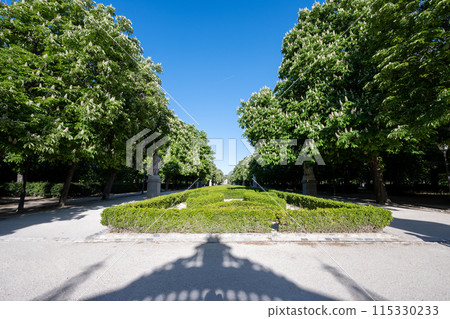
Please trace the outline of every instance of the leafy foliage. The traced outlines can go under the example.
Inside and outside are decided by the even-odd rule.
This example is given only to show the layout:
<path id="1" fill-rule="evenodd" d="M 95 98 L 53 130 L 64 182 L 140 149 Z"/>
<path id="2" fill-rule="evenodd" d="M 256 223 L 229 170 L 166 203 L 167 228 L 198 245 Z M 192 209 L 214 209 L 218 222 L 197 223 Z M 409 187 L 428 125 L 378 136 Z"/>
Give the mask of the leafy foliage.
<path id="1" fill-rule="evenodd" d="M 420 143 L 435 144 L 438 128 L 449 126 L 450 114 L 448 94 L 450 56 L 448 46 L 448 1 L 442 0 L 417 1 L 413 0 L 394 1 L 330 0 L 321 4 L 317 3 L 310 9 L 299 10 L 297 25 L 284 37 L 282 51 L 284 55 L 278 74 L 280 80 L 273 90 L 265 87 L 242 103 L 238 110 L 240 126 L 245 129 L 244 134 L 254 146 L 262 139 L 296 139 L 301 142 L 308 138 L 315 141 L 327 165 L 333 166 L 333 172 L 339 171 L 349 160 L 366 165 L 370 161 L 378 201 L 386 201 L 380 154 L 393 153 L 419 153 Z M 280 146 L 265 142 L 259 145 L 259 154 L 267 166 L 251 173 L 264 175 L 282 162 Z M 296 159 L 301 145 L 287 147 L 286 161 L 292 167 Z"/>

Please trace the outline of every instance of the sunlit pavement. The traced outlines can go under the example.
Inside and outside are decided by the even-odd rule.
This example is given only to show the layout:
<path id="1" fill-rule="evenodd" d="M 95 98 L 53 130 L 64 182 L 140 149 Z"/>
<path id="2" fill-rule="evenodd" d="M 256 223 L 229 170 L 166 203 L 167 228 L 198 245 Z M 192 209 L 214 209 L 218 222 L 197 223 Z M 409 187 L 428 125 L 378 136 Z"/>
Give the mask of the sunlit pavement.
<path id="1" fill-rule="evenodd" d="M 194 235 L 111 234 L 99 222 L 102 208 L 120 203 L 140 200 L 145 197 L 138 196 L 117 198 L 107 202 L 94 201 L 65 208 L 11 217 L 0 221 L 0 300 L 450 300 L 448 271 L 450 264 L 450 214 L 406 208 L 390 207 L 395 218 L 392 224 L 379 234 L 298 234 L 231 235 L 210 236 L 206 234 Z"/>

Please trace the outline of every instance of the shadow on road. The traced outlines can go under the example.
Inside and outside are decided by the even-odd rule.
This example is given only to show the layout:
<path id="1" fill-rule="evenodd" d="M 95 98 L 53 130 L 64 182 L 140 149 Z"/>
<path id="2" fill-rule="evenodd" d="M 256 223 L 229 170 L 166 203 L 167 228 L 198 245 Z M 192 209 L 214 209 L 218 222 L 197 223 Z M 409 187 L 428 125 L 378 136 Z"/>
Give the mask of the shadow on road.
<path id="1" fill-rule="evenodd" d="M 415 220 L 398 218 L 394 218 L 394 219 L 389 226 L 395 228 L 409 232 L 405 234 L 416 236 L 426 242 L 447 241 L 450 241 L 450 225 L 435 222 Z"/>
<path id="2" fill-rule="evenodd" d="M 278 275 L 261 265 L 244 258 L 239 258 L 232 255 L 230 247 L 220 242 L 213 243 L 209 242 L 196 246 L 196 252 L 192 257 L 179 259 L 163 266 L 148 275 L 142 276 L 125 287 L 90 298 L 89 300 L 142 300 L 165 301 L 177 301 L 187 300 L 192 301 L 203 300 L 228 301 L 241 300 L 245 301 L 262 300 L 268 301 L 273 300 L 333 300 L 328 297 L 299 287 L 282 276 Z"/>
<path id="3" fill-rule="evenodd" d="M 78 220 L 84 218 L 89 211 L 102 209 L 134 200 L 141 200 L 146 198 L 142 195 L 138 196 L 122 197 L 106 201 L 95 201 L 75 203 L 63 208 L 59 208 L 55 207 L 47 210 L 33 213 L 29 213 L 10 215 L 1 219 L 0 220 L 0 237 L 11 234 L 20 229 L 21 229 L 36 225 L 61 221 L 72 220 Z"/>
<path id="4" fill-rule="evenodd" d="M 45 294 L 34 299 L 34 300 L 39 301 L 51 301 L 66 300 L 70 300 L 75 291 L 78 286 L 83 282 L 87 281 L 91 275 L 91 273 L 102 267 L 103 263 L 104 262 L 100 262 L 90 266 L 85 270 L 76 276 L 67 281 L 64 285 Z"/>

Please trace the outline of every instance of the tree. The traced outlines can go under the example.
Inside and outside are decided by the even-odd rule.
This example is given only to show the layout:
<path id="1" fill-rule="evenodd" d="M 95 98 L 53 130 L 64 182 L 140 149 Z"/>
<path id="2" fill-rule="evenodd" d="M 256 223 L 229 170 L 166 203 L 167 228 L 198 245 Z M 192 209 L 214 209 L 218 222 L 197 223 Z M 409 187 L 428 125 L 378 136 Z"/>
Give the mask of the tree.
<path id="1" fill-rule="evenodd" d="M 197 180 L 203 181 L 210 175 L 214 166 L 213 159 L 213 152 L 211 148 L 207 143 L 207 136 L 205 132 L 197 130 L 194 125 L 187 124 L 175 116 L 174 118 L 169 120 L 169 140 L 165 148 L 160 151 L 163 162 L 161 170 L 161 174 L 166 184 L 166 190 L 172 180 L 180 180 L 190 182 Z"/>
<path id="2" fill-rule="evenodd" d="M 126 18 L 116 15 L 113 7 L 95 3 L 89 0 L 71 2 L 62 0 L 43 1 L 31 0 L 24 2 L 13 2 L 9 7 L 1 3 L 0 22 L 2 26 L 0 60 L 8 62 L 8 67 L 0 73 L 3 114 L 0 133 L 5 141 L 1 147 L 6 156 L 19 164 L 29 161 L 31 157 L 43 157 L 51 161 L 67 162 L 70 166 L 60 202 L 64 205 L 77 163 L 82 160 L 96 160 L 105 167 L 117 168 L 124 160 L 125 140 L 144 128 L 158 126 L 165 122 L 165 117 L 170 114 L 166 107 L 167 102 L 161 90 L 160 81 L 156 74 L 160 71 L 160 67 L 142 56 L 142 49 L 137 39 L 132 38 L 131 22 Z"/>
<path id="3" fill-rule="evenodd" d="M 378 41 L 370 36 L 372 24 L 367 22 L 377 20 L 377 11 L 370 11 L 371 1 L 341 1 L 328 1 L 323 4 L 315 4 L 311 10 L 300 10 L 297 24 L 284 38 L 282 51 L 284 57 L 278 73 L 280 79 L 273 92 L 269 89 L 265 88 L 251 97 L 249 101 L 241 103 L 239 123 L 245 130 L 245 135 L 254 143 L 261 138 L 314 139 L 328 165 L 338 165 L 344 161 L 354 159 L 363 159 L 370 163 L 377 201 L 384 204 L 388 200 L 384 182 L 380 154 L 384 152 L 394 153 L 403 150 L 414 150 L 420 142 L 419 135 L 412 130 L 403 130 L 402 126 L 384 107 L 388 107 L 395 115 L 398 102 L 388 106 L 379 88 L 373 89 L 379 67 L 373 58 L 374 47 Z M 295 149 L 291 149 L 288 158 L 290 164 L 296 156 Z M 434 125 L 427 121 L 423 122 L 436 126 L 447 122 L 441 117 Z M 436 111 L 442 111 L 443 107 L 437 107 Z M 440 86 L 435 82 L 435 87 Z M 448 111 L 444 117 L 448 117 Z"/>
<path id="4" fill-rule="evenodd" d="M 211 177 L 212 183 L 216 184 L 220 184 L 224 182 L 224 176 L 223 172 L 214 165 L 213 168 L 213 172 L 211 173 Z"/>
<path id="5" fill-rule="evenodd" d="M 251 160 L 251 156 L 247 156 L 238 163 L 234 168 L 230 176 L 229 181 L 231 183 L 239 183 L 243 185 L 244 185 L 252 180 L 252 177 L 249 164 Z"/>
<path id="6" fill-rule="evenodd" d="M 367 86 L 368 89 L 376 89 L 382 94 L 380 109 L 386 120 L 397 126 L 394 134 L 401 135 L 413 135 L 422 140 L 429 140 L 435 137 L 437 128 L 449 126 L 450 120 L 450 49 L 448 39 L 450 31 L 449 15 L 450 3 L 445 0 L 433 0 L 419 1 L 415 0 L 387 1 L 376 0 L 371 8 L 372 14 L 369 20 L 370 27 L 369 32 L 373 60 L 377 66 L 377 72 Z"/>

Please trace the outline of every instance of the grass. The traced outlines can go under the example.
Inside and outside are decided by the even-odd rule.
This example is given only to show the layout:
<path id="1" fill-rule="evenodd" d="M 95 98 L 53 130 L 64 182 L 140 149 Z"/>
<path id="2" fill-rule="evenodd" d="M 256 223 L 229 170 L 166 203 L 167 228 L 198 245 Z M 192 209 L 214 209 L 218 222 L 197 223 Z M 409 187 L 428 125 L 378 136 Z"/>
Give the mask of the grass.
<path id="1" fill-rule="evenodd" d="M 280 232 L 370 232 L 379 231 L 390 223 L 392 219 L 391 212 L 382 208 L 370 206 L 364 206 L 291 193 L 272 190 L 265 192 L 256 189 L 239 186 L 225 186 L 207 187 L 158 197 L 136 203 L 121 205 L 108 208 L 103 211 L 101 223 L 117 230 L 124 230 L 138 232 L 163 233 L 173 232 L 188 233 L 264 233 L 271 232 L 275 224 Z M 286 210 L 286 203 L 301 208 L 297 210 Z M 184 209 L 175 209 L 177 205 L 185 201 L 188 206 Z M 226 199 L 240 199 L 242 200 L 223 201 Z"/>

